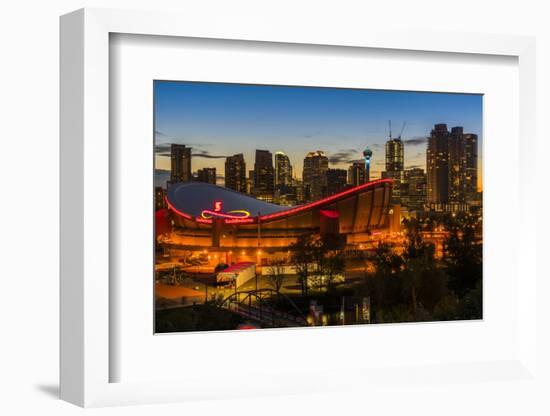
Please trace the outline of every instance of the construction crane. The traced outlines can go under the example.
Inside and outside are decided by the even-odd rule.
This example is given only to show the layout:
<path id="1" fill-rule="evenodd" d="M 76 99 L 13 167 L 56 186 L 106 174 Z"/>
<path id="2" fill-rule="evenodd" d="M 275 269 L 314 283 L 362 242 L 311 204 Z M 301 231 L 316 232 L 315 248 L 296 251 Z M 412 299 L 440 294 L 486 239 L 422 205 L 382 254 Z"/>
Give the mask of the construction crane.
<path id="1" fill-rule="evenodd" d="M 400 132 L 397 138 L 398 139 L 400 140 L 402 136 L 402 135 L 407 123 L 407 121 L 404 121 Z M 388 120 L 389 126 L 389 140 L 392 140 L 392 129 L 391 120 Z"/>
<path id="2" fill-rule="evenodd" d="M 401 140 L 402 135 L 407 123 L 407 121 L 405 120 L 402 126 L 401 130 L 399 134 L 398 139 Z M 390 135 L 391 137 L 391 132 Z"/>

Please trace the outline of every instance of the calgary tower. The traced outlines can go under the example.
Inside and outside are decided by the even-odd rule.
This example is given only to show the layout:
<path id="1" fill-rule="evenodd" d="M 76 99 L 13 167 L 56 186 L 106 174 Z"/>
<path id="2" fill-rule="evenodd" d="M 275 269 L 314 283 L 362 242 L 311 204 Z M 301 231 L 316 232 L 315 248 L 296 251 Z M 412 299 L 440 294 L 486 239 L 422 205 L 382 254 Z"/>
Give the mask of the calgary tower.
<path id="1" fill-rule="evenodd" d="M 370 180 L 370 160 L 373 154 L 372 150 L 370 150 L 368 146 L 363 150 L 363 156 L 365 160 L 365 182 L 369 182 Z"/>

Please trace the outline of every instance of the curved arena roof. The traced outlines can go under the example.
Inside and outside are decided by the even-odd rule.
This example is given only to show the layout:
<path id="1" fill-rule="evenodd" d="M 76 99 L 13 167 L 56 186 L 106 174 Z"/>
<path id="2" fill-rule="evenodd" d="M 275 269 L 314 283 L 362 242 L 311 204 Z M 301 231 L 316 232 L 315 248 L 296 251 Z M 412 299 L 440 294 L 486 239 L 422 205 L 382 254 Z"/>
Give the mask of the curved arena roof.
<path id="1" fill-rule="evenodd" d="M 167 197 L 168 203 L 171 209 L 180 215 L 183 213 L 193 217 L 200 217 L 204 209 L 213 209 L 215 201 L 223 201 L 223 211 L 228 212 L 236 210 L 246 210 L 253 216 L 270 214 L 282 211 L 289 208 L 256 199 L 245 194 L 220 186 L 199 182 L 182 182 L 174 185 L 169 188 L 167 192 Z"/>
<path id="2" fill-rule="evenodd" d="M 175 184 L 168 189 L 166 200 L 169 208 L 183 219 L 196 223 L 211 224 L 213 217 L 222 217 L 227 224 L 251 224 L 259 221 L 265 223 L 292 217 L 298 214 L 310 212 L 316 209 L 331 207 L 344 207 L 341 205 L 355 200 L 349 199 L 361 195 L 372 194 L 374 199 L 374 191 L 384 191 L 374 203 L 363 198 L 355 204 L 355 211 L 373 210 L 376 206 L 380 207 L 380 219 L 383 211 L 382 206 L 389 206 L 389 195 L 391 191 L 392 179 L 382 179 L 369 182 L 346 190 L 326 198 L 309 203 L 293 207 L 283 206 L 265 202 L 227 188 L 200 182 L 187 182 Z M 368 225 L 374 222 L 370 220 L 370 212 Z"/>

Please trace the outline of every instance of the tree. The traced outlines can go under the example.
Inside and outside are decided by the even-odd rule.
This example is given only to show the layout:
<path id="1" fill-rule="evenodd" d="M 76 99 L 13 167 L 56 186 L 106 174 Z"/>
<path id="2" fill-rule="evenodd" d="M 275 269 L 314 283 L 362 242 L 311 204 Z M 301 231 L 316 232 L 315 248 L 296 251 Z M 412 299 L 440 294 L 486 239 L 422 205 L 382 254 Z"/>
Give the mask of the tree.
<path id="1" fill-rule="evenodd" d="M 460 309 L 460 319 L 483 319 L 483 304 L 482 281 L 478 280 L 475 286 L 472 290 L 468 291 L 461 300 Z"/>
<path id="2" fill-rule="evenodd" d="M 283 283 L 284 277 L 284 261 L 280 260 L 273 260 L 267 270 L 268 274 L 267 275 L 270 282 L 274 288 L 277 293 L 279 293 Z"/>
<path id="3" fill-rule="evenodd" d="M 391 308 L 401 303 L 402 285 L 400 277 L 400 273 L 403 263 L 402 257 L 394 252 L 392 248 L 389 244 L 380 242 L 376 248 L 373 254 L 369 256 L 369 260 L 372 264 L 375 271 L 374 275 L 372 279 L 367 280 L 367 285 L 371 287 L 367 291 L 367 295 L 373 294 L 375 308 L 380 311 L 384 308 Z"/>
<path id="4" fill-rule="evenodd" d="M 290 257 L 290 261 L 296 271 L 300 285 L 301 285 L 302 296 L 307 296 L 308 292 L 308 279 L 310 275 L 310 271 L 311 265 L 314 260 L 314 246 L 312 235 L 302 235 L 298 237 L 297 241 L 289 246 L 289 249 L 291 253 Z"/>
<path id="5" fill-rule="evenodd" d="M 400 271 L 402 267 L 403 263 L 402 257 L 395 253 L 390 245 L 386 243 L 379 242 L 373 254 L 369 258 L 375 267 L 375 269 L 383 274 L 394 274 Z"/>
<path id="6" fill-rule="evenodd" d="M 475 233 L 478 226 L 478 222 L 474 216 L 465 216 L 457 218 L 449 218 L 446 226 L 450 234 L 445 241 L 444 246 L 444 264 L 450 279 L 450 288 L 461 298 L 468 292 L 476 288 L 476 285 L 482 280 L 482 245 Z"/>
<path id="7" fill-rule="evenodd" d="M 333 290 L 335 278 L 343 273 L 345 269 L 345 259 L 342 245 L 340 240 L 335 236 L 331 234 L 326 234 L 318 237 L 313 243 L 313 254 L 315 266 L 315 273 L 318 278 L 320 287 L 325 286 L 327 290 Z"/>
<path id="8" fill-rule="evenodd" d="M 439 300 L 443 298 L 447 293 L 447 277 L 443 270 L 437 266 L 434 254 L 435 250 L 433 245 L 427 243 L 422 250 L 418 250 L 415 257 L 405 257 L 405 265 L 402 274 L 404 288 L 410 295 L 410 303 L 412 307 L 413 315 L 417 315 L 419 304 L 431 311 Z"/>
<path id="9" fill-rule="evenodd" d="M 419 304 L 430 310 L 435 306 L 437 302 L 447 294 L 447 279 L 445 273 L 437 267 L 437 263 L 435 257 L 435 248 L 433 244 L 426 243 L 423 239 L 421 232 L 422 228 L 421 224 L 414 219 L 404 221 L 405 228 L 406 240 L 403 254 L 404 266 L 402 274 L 404 288 L 410 295 L 410 299 L 413 315 L 418 318 Z"/>

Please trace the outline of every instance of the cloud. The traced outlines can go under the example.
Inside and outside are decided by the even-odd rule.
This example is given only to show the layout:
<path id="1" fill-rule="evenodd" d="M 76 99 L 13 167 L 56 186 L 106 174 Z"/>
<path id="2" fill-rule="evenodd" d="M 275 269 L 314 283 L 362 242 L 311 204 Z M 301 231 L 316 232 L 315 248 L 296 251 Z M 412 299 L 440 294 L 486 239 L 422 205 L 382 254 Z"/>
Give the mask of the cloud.
<path id="1" fill-rule="evenodd" d="M 426 143 L 428 139 L 428 137 L 422 136 L 419 136 L 404 140 L 403 141 L 404 144 L 415 145 L 420 145 Z"/>
<path id="2" fill-rule="evenodd" d="M 407 171 L 409 169 L 423 168 L 421 169 L 423 169 L 426 167 L 422 165 L 410 165 L 406 166 Z"/>
<path id="3" fill-rule="evenodd" d="M 355 149 L 343 149 L 333 154 L 328 156 L 329 162 L 329 163 L 333 164 L 350 163 L 354 160 L 357 159 L 357 155 L 360 153 Z"/>
<path id="4" fill-rule="evenodd" d="M 199 142 L 187 142 L 183 139 L 171 138 L 167 138 L 169 137 L 163 133 L 158 131 L 155 131 L 156 136 L 163 137 L 168 139 L 168 141 L 164 141 L 156 143 L 155 148 L 161 147 L 161 151 L 169 151 L 172 143 L 177 144 L 182 144 L 188 147 L 193 148 L 201 148 L 213 146 L 213 143 Z"/>
<path id="5" fill-rule="evenodd" d="M 189 147 L 194 148 L 209 147 L 214 145 L 211 143 L 188 143 L 186 145 Z"/>
<path id="6" fill-rule="evenodd" d="M 207 151 L 202 150 L 197 153 L 192 153 L 192 157 L 199 157 L 213 159 L 221 159 L 226 158 L 229 156 L 223 155 L 214 155 Z"/>
<path id="7" fill-rule="evenodd" d="M 315 132 L 305 133 L 301 136 L 308 139 L 309 139 L 317 137 L 321 135 L 321 132 L 319 131 L 313 131 Z"/>
<path id="8" fill-rule="evenodd" d="M 157 143 L 155 146 L 155 155 L 163 157 L 170 157 L 171 143 Z M 228 156 L 216 155 L 211 155 L 208 151 L 204 150 L 199 150 L 191 155 L 193 156 L 208 158 L 224 158 Z M 187 144 L 185 145 L 192 148 L 200 147 L 198 144 Z M 202 146 L 209 146 L 209 144 L 202 144 Z"/>
<path id="9" fill-rule="evenodd" d="M 155 145 L 155 153 L 163 153 L 170 152 L 170 149 L 171 143 L 160 143 Z"/>
<path id="10" fill-rule="evenodd" d="M 158 130 L 154 130 L 156 131 L 154 132 L 156 136 L 166 137 L 166 134 Z"/>

